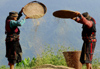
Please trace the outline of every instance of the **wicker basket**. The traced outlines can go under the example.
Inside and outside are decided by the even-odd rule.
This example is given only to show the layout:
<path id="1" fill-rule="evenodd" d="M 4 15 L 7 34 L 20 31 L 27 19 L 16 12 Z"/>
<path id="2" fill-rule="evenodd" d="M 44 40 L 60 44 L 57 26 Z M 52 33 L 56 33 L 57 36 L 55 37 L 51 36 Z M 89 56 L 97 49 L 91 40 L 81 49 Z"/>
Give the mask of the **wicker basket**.
<path id="1" fill-rule="evenodd" d="M 37 19 L 38 18 L 42 17 L 46 14 L 47 10 L 46 6 L 42 3 L 37 1 L 33 1 L 24 6 L 23 13 L 27 16 L 31 18 Z"/>
<path id="2" fill-rule="evenodd" d="M 82 65 L 80 61 L 80 59 L 81 51 L 66 51 L 68 52 L 63 52 L 63 54 L 64 56 L 68 67 L 72 67 L 76 69 L 82 69 Z"/>
<path id="3" fill-rule="evenodd" d="M 73 18 L 79 16 L 74 12 L 76 11 L 66 10 L 59 10 L 54 12 L 53 11 L 53 16 L 60 18 Z"/>

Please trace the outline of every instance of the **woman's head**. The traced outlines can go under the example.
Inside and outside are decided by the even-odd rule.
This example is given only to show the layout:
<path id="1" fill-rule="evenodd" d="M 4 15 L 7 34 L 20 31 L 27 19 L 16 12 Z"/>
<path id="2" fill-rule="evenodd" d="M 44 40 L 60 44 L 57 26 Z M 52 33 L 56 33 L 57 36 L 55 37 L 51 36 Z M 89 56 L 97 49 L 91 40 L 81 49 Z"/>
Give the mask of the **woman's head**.
<path id="1" fill-rule="evenodd" d="M 12 11 L 13 12 L 9 12 L 9 17 L 8 15 L 9 19 L 16 20 L 17 20 L 18 16 L 18 12 Z"/>
<path id="2" fill-rule="evenodd" d="M 85 12 L 81 14 L 88 20 L 91 20 L 91 16 L 87 13 L 89 12 Z"/>

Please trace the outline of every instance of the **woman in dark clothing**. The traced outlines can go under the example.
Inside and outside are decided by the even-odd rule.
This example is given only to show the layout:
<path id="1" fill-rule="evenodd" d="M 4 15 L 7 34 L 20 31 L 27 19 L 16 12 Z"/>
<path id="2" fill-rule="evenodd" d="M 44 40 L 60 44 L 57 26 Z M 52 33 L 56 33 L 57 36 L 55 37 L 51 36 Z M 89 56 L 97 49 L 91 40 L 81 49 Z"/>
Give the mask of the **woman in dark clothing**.
<path id="1" fill-rule="evenodd" d="M 10 12 L 9 11 L 9 15 L 6 20 L 5 27 L 6 41 L 6 56 L 8 59 L 8 63 L 9 61 L 8 65 L 10 66 L 10 69 L 14 69 L 14 64 L 17 63 L 21 62 L 22 58 L 22 51 L 21 46 L 19 42 L 19 37 L 20 31 L 18 27 L 18 26 L 22 26 L 25 22 L 25 21 L 28 17 L 27 16 L 23 19 L 20 21 L 18 21 L 22 15 L 23 9 L 23 7 L 19 13 L 18 13 L 14 11 Z"/>
<path id="2" fill-rule="evenodd" d="M 78 16 L 79 17 L 71 18 L 74 20 L 79 23 L 83 24 L 82 29 L 83 29 L 82 34 L 83 44 L 82 51 L 81 55 L 80 60 L 82 64 L 86 64 L 87 68 L 88 69 L 92 69 L 92 62 L 94 51 L 96 44 L 96 23 L 95 19 L 91 17 L 88 13 L 89 12 L 86 12 L 82 14 L 78 13 L 80 12 L 75 12 Z"/>

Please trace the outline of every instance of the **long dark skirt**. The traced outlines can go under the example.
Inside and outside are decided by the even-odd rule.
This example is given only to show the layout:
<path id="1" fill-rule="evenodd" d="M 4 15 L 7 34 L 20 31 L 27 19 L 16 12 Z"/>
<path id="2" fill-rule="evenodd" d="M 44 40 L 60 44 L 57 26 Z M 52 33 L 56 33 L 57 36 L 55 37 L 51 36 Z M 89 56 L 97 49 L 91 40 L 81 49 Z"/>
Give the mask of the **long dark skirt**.
<path id="1" fill-rule="evenodd" d="M 82 51 L 81 55 L 80 60 L 82 64 L 87 63 L 92 63 L 93 56 L 95 47 L 96 46 L 96 42 L 84 42 L 83 44 Z"/>
<path id="2" fill-rule="evenodd" d="M 17 41 L 11 41 L 7 42 L 6 40 L 6 57 L 7 57 L 10 64 L 13 64 L 21 62 L 22 58 L 22 51 L 21 46 L 19 42 L 19 40 Z"/>

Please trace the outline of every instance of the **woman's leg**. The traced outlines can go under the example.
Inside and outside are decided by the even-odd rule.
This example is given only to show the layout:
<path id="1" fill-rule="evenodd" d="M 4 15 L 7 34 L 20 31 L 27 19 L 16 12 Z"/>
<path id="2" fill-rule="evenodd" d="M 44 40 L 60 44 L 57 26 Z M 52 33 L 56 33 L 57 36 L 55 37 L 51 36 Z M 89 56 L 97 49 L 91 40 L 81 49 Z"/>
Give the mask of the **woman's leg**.
<path id="1" fill-rule="evenodd" d="M 14 64 L 10 64 L 10 69 L 14 69 Z"/>
<path id="2" fill-rule="evenodd" d="M 86 63 L 87 69 L 92 69 L 92 64 L 88 63 Z"/>

